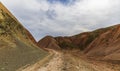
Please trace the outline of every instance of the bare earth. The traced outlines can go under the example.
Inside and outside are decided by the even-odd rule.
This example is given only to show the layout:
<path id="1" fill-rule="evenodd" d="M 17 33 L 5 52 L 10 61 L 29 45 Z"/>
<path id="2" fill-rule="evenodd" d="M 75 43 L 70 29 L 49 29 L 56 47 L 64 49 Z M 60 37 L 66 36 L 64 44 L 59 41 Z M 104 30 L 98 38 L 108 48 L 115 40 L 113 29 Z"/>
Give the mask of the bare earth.
<path id="1" fill-rule="evenodd" d="M 82 58 L 79 58 L 67 53 L 62 52 L 58 52 L 53 50 L 51 51 L 55 54 L 54 55 L 51 59 L 50 58 L 48 62 L 41 66 L 42 65 L 38 65 L 40 64 L 38 63 L 32 66 L 27 68 L 28 69 L 21 70 L 24 71 L 120 71 L 119 69 L 115 69 L 110 65 L 104 63 L 98 62 L 91 62 L 86 59 Z"/>

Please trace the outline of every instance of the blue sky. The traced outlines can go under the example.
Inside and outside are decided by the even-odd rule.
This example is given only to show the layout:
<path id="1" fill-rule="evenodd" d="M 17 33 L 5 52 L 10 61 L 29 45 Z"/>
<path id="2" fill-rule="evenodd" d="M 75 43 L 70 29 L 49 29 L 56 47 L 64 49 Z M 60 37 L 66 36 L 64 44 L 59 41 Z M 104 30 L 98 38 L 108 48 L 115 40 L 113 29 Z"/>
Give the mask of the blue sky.
<path id="1" fill-rule="evenodd" d="M 67 6 L 68 5 L 74 4 L 74 2 L 78 1 L 76 0 L 46 0 L 50 3 L 53 4 L 60 3 Z"/>
<path id="2" fill-rule="evenodd" d="M 105 27 L 113 25 L 120 23 L 120 0 L 14 0 L 14 2 L 10 0 L 0 0 L 15 16 L 22 24 L 25 27 L 30 31 L 37 41 L 47 35 L 58 36 L 69 36 L 81 33 L 82 32 L 84 32 L 94 30 L 98 28 Z"/>

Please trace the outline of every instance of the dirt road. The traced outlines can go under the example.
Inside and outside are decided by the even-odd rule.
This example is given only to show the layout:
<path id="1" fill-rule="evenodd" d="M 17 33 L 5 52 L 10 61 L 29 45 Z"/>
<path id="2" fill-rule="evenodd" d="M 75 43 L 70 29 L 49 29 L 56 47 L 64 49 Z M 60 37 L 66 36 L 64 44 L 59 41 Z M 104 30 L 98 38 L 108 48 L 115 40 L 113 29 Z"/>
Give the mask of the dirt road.
<path id="1" fill-rule="evenodd" d="M 113 70 L 111 66 L 110 68 L 109 66 L 104 64 L 90 63 L 90 62 L 83 59 L 81 59 L 70 54 L 62 52 L 53 51 L 54 55 L 50 60 L 49 58 L 49 61 L 45 64 L 41 66 L 40 67 L 38 63 L 37 66 L 37 67 L 33 65 L 33 66 L 25 70 L 22 71 L 120 71 L 118 70 Z"/>

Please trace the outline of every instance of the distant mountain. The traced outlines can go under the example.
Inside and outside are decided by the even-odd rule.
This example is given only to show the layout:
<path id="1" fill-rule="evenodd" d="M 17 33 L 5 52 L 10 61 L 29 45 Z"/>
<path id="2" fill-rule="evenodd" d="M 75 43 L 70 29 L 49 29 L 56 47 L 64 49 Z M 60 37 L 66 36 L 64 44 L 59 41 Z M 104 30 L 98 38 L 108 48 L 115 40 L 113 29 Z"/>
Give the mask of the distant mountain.
<path id="1" fill-rule="evenodd" d="M 46 37 L 42 39 L 38 42 L 38 46 L 44 49 L 44 48 L 48 48 L 52 49 L 59 50 L 61 49 L 57 43 L 57 41 L 53 38 L 55 37 L 50 36 L 46 36 Z"/>
<path id="2" fill-rule="evenodd" d="M 99 57 L 106 60 L 120 60 L 120 52 L 119 54 L 120 48 L 120 25 L 118 25 L 120 24 L 116 25 L 105 28 L 98 29 L 94 31 L 89 32 L 85 32 L 80 34 L 68 37 L 67 36 L 65 37 L 56 37 L 52 38 L 52 39 L 51 41 L 49 38 L 49 42 L 50 40 L 51 42 L 48 43 L 51 44 L 52 40 L 53 40 L 57 42 L 55 43 L 53 44 L 57 46 L 58 47 L 53 46 L 55 47 L 50 47 L 54 49 L 55 48 L 61 47 L 59 48 L 64 49 L 68 49 L 66 50 L 70 49 L 69 50 L 75 49 L 83 51 L 87 56 L 98 57 Z M 45 42 L 40 40 L 38 43 L 40 46 L 41 44 L 42 43 L 43 43 Z M 48 39 L 46 37 L 42 39 L 46 39 L 46 43 Z M 43 45 L 41 45 L 46 47 L 47 48 L 51 48 L 44 45 L 46 44 Z M 40 41 L 41 43 L 39 43 Z"/>
<path id="3" fill-rule="evenodd" d="M 38 48 L 37 44 L 35 40 L 28 30 L 23 27 L 20 23 L 9 11 L 1 2 L 0 5 L 0 71 L 14 71 L 21 67 L 26 65 L 29 64 L 35 63 L 39 59 L 41 59 L 47 55 L 47 52 L 43 51 L 42 49 Z"/>
<path id="4" fill-rule="evenodd" d="M 68 36 L 62 37 L 63 36 L 56 37 L 52 37 L 51 35 L 52 39 L 55 39 L 53 40 L 57 42 L 54 44 L 56 44 L 62 49 L 78 49 L 82 50 L 86 49 L 89 45 L 89 43 L 90 45 L 92 41 L 93 41 L 100 35 L 106 31 L 110 29 L 111 28 L 101 28 L 103 29 L 99 29 L 91 32 L 84 32 L 73 36 L 67 37 Z M 48 40 L 47 37 L 45 37 L 37 43 L 39 44 L 37 45 L 41 45 L 40 42 L 44 43 L 41 41 L 44 39 L 46 39 L 46 42 Z M 51 40 L 49 39 L 49 41 L 53 41 Z"/>

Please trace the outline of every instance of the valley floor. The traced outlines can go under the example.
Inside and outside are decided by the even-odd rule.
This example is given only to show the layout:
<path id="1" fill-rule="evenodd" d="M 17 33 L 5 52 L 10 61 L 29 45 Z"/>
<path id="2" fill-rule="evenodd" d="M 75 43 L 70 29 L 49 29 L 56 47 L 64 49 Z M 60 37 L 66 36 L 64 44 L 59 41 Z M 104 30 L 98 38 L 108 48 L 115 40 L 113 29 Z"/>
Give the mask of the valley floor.
<path id="1" fill-rule="evenodd" d="M 51 59 L 50 57 L 49 60 L 49 61 L 41 66 L 42 65 L 38 65 L 40 64 L 38 63 L 30 67 L 27 67 L 29 68 L 22 70 L 25 71 L 120 71 L 120 69 L 118 68 L 115 69 L 114 66 L 106 63 L 103 63 L 95 61 L 90 61 L 86 59 L 82 58 L 80 58 L 69 53 L 65 52 L 60 52 L 52 50 L 53 55 L 54 54 Z"/>

